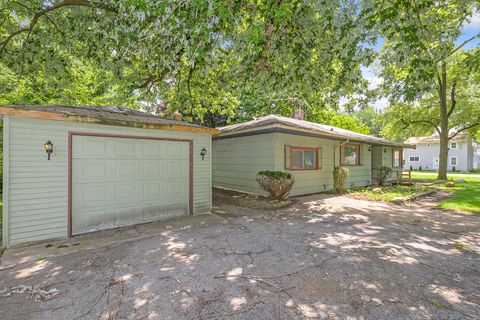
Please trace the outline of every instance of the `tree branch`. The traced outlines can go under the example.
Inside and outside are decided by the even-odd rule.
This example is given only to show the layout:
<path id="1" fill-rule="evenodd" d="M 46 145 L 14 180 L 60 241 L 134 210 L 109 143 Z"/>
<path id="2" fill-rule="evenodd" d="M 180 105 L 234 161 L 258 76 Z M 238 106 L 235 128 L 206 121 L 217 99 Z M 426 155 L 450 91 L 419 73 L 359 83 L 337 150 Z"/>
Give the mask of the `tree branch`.
<path id="1" fill-rule="evenodd" d="M 29 36 L 41 17 L 46 16 L 50 12 L 64 7 L 71 6 L 91 6 L 91 1 L 87 0 L 64 0 L 62 1 L 47 7 L 35 13 L 32 18 L 28 26 L 11 33 L 3 42 L 0 42 L 0 55 L 4 51 L 8 43 L 16 36 L 22 33 L 28 32 Z M 100 8 L 105 8 L 103 5 L 99 5 Z M 52 21 L 51 19 L 48 20 Z"/>
<path id="2" fill-rule="evenodd" d="M 401 119 L 401 122 L 403 122 L 405 126 L 404 125 L 404 129 L 413 124 L 427 124 L 435 127 L 438 125 L 433 122 L 434 121 L 424 120 L 416 120 L 406 121 L 405 119 Z"/>
<path id="3" fill-rule="evenodd" d="M 479 33 L 476 35 L 471 37 L 463 42 L 449 53 L 447 56 L 447 57 L 450 56 L 459 50 L 468 43 L 479 37 L 480 37 L 480 33 Z"/>
<path id="4" fill-rule="evenodd" d="M 456 97 L 455 99 L 456 90 L 457 80 L 455 79 L 452 84 L 450 95 L 451 97 L 451 103 L 450 108 L 447 114 L 447 117 L 450 117 L 454 110 L 456 106 Z"/>
<path id="5" fill-rule="evenodd" d="M 480 117 L 477 121 L 458 130 L 452 135 L 448 137 L 448 140 L 450 140 L 456 136 L 460 133 L 476 126 L 480 125 Z"/>

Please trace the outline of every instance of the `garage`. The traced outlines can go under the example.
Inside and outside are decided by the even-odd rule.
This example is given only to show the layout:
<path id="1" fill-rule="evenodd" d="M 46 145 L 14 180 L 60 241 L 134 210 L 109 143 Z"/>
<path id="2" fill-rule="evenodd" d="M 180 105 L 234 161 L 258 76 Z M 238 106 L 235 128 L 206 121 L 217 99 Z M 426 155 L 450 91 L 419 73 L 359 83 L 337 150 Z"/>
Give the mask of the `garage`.
<path id="1" fill-rule="evenodd" d="M 2 246 L 9 246 L 50 239 L 66 238 L 81 234 L 161 220 L 176 219 L 189 215 L 209 213 L 212 204 L 211 147 L 212 135 L 217 134 L 218 130 L 140 111 L 120 107 L 70 106 L 0 106 L 0 114 L 3 120 L 3 140 L 4 144 L 3 183 Z"/>
<path id="2" fill-rule="evenodd" d="M 88 232 L 185 215 L 189 213 L 189 184 L 190 179 L 189 166 L 190 159 L 189 152 L 190 140 L 175 140 L 163 138 L 143 138 L 131 136 L 110 136 L 90 134 L 78 134 L 72 133 L 71 139 L 72 160 L 71 164 L 72 204 L 71 212 L 72 216 L 72 235 Z"/>

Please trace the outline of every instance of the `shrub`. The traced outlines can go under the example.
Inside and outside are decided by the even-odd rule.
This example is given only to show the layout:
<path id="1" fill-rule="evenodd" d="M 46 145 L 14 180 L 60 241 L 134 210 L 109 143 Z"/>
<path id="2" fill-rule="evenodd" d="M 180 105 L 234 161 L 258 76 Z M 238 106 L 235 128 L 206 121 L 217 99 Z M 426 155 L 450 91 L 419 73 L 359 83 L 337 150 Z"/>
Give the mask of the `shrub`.
<path id="1" fill-rule="evenodd" d="M 452 172 L 456 172 L 456 166 L 453 166 L 452 168 Z"/>
<path id="2" fill-rule="evenodd" d="M 345 189 L 345 184 L 346 180 L 350 174 L 349 169 L 345 167 L 335 167 L 333 172 L 334 180 L 334 185 L 337 192 L 338 193 L 343 193 Z"/>
<path id="3" fill-rule="evenodd" d="M 410 171 L 413 171 L 413 167 L 414 166 L 410 165 Z"/>
<path id="4" fill-rule="evenodd" d="M 288 193 L 291 189 L 295 181 L 291 173 L 279 171 L 266 171 L 261 171 L 257 173 L 256 180 L 264 191 L 265 191 L 269 194 L 270 198 L 278 200 L 285 198 Z"/>
<path id="5" fill-rule="evenodd" d="M 387 179 L 388 176 L 392 173 L 392 169 L 389 167 L 381 167 L 380 170 L 379 183 L 380 185 L 384 185 L 386 183 Z"/>
<path id="6" fill-rule="evenodd" d="M 419 166 L 419 171 L 422 171 L 422 166 Z"/>

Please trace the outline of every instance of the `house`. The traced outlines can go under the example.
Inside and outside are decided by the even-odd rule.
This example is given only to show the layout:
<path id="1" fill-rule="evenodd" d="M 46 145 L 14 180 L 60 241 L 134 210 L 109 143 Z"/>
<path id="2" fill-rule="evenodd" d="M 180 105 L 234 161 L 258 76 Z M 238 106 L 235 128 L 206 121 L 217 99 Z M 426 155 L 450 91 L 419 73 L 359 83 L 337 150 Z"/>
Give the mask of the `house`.
<path id="1" fill-rule="evenodd" d="M 335 166 L 347 166 L 350 170 L 350 176 L 347 181 L 347 188 L 366 186 L 378 178 L 381 167 L 388 167 L 393 169 L 389 179 L 395 179 L 402 169 L 402 148 L 410 146 L 399 143 L 326 125 L 275 115 L 270 115 L 246 122 L 219 128 L 220 133 L 213 137 L 213 185 L 218 187 L 257 194 L 264 194 L 256 181 L 257 172 L 264 170 L 274 170 L 289 171 L 294 175 L 295 183 L 290 194 L 295 196 L 334 190 L 333 171 Z"/>
<path id="2" fill-rule="evenodd" d="M 480 144 L 476 142 L 474 142 L 474 152 L 473 165 L 473 169 L 480 169 Z"/>
<path id="3" fill-rule="evenodd" d="M 63 238 L 83 233 L 172 217 L 209 212 L 211 208 L 211 137 L 217 130 L 177 121 L 168 120 L 152 115 L 119 107 L 9 106 L 0 106 L 0 113 L 3 117 L 3 247 L 27 242 L 55 238 Z"/>
<path id="4" fill-rule="evenodd" d="M 411 168 L 417 170 L 421 168 L 423 170 L 438 170 L 439 166 L 440 142 L 438 133 L 429 136 L 415 137 L 411 137 L 406 140 L 405 143 L 415 145 L 416 149 L 404 149 L 405 168 Z M 474 169 L 475 148 L 476 144 L 470 135 L 466 132 L 461 132 L 449 140 L 449 147 L 447 169 L 448 170 L 468 171 Z"/>

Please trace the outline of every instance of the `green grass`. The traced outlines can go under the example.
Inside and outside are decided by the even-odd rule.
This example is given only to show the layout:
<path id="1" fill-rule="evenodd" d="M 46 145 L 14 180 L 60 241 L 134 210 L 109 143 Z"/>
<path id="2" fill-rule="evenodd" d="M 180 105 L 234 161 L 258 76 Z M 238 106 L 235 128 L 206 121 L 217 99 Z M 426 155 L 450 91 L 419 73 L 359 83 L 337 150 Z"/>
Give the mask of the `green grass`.
<path id="1" fill-rule="evenodd" d="M 469 248 L 471 246 L 468 243 L 456 242 L 454 245 L 455 248 L 459 250 L 464 250 Z"/>
<path id="2" fill-rule="evenodd" d="M 394 187 L 382 187 L 382 193 L 373 192 L 371 188 L 361 189 L 361 190 L 350 193 L 350 195 L 356 198 L 361 199 L 376 201 L 387 201 L 391 202 L 394 198 L 401 197 L 411 196 L 415 195 L 419 193 L 425 192 L 430 190 L 429 188 L 425 187 L 418 188 L 406 186 L 396 186 Z"/>
<path id="3" fill-rule="evenodd" d="M 441 181 L 436 180 L 437 173 L 433 172 L 422 172 L 416 171 L 412 173 L 412 179 L 417 180 L 426 180 L 434 182 L 438 182 L 441 188 L 446 191 L 453 191 L 454 195 L 450 198 L 439 203 L 438 207 L 441 208 L 465 212 L 468 212 L 480 214 L 480 174 L 449 173 L 448 176 L 449 180 L 464 179 L 466 183 L 456 183 L 455 187 L 449 188 L 444 187 Z"/>

